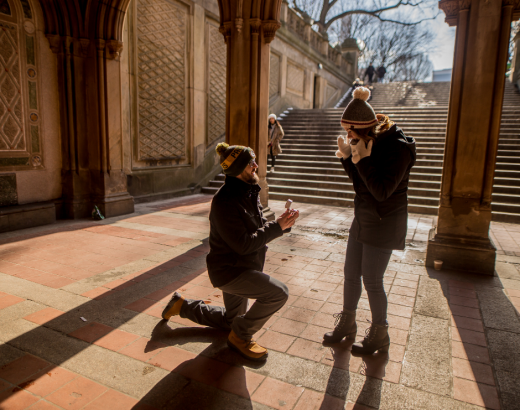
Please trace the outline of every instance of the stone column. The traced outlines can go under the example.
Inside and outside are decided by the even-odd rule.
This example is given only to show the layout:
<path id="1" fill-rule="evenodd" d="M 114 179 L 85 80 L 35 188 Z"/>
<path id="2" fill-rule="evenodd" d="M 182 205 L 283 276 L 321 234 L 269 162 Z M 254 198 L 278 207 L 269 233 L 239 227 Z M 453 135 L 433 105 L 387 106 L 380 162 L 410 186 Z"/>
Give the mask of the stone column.
<path id="1" fill-rule="evenodd" d="M 122 49 L 122 42 L 114 40 L 99 40 L 77 39 L 66 36 L 48 35 L 49 42 L 58 59 L 58 75 L 60 87 L 60 97 L 62 148 L 63 163 L 62 170 L 63 198 L 63 218 L 84 218 L 90 216 L 94 205 L 98 206 L 103 215 L 110 217 L 134 212 L 133 198 L 128 194 L 126 176 L 124 171 L 122 142 L 123 138 L 122 109 L 121 70 L 119 56 Z"/>
<path id="2" fill-rule="evenodd" d="M 320 45 L 320 53 L 326 57 L 328 56 L 329 44 L 329 39 L 327 33 L 322 34 L 322 38 L 323 37 L 322 41 Z"/>
<path id="3" fill-rule="evenodd" d="M 433 260 L 442 260 L 446 268 L 456 269 L 494 275 L 496 249 L 489 237 L 492 193 L 501 117 L 510 30 L 513 12 L 513 1 L 461 0 L 441 0 L 439 6 L 446 14 L 446 21 L 451 25 L 457 25 L 454 65 L 452 78 L 441 191 L 441 199 L 437 227 L 431 231 L 428 245 L 426 265 L 433 266 Z"/>
<path id="4" fill-rule="evenodd" d="M 511 68 L 510 80 L 513 84 L 517 84 L 520 88 L 520 30 L 515 36 L 513 40 L 514 45 L 514 49 Z"/>
<path id="5" fill-rule="evenodd" d="M 304 41 L 310 44 L 312 32 L 312 24 L 314 23 L 312 19 L 308 16 L 305 16 L 304 19 L 303 18 L 305 24 L 304 29 Z"/>
<path id="6" fill-rule="evenodd" d="M 282 3 L 281 7 L 280 20 L 282 23 L 286 23 L 288 16 L 287 18 L 288 9 L 289 5 L 287 0 L 283 0 Z"/>
<path id="7" fill-rule="evenodd" d="M 227 80 L 226 141 L 230 144 L 238 144 L 252 147 L 256 153 L 259 167 L 258 174 L 262 188 L 261 201 L 265 208 L 268 204 L 268 187 L 266 179 L 267 165 L 267 121 L 269 105 L 269 86 L 270 42 L 274 39 L 276 31 L 281 25 L 279 20 L 281 0 L 272 1 L 266 0 L 259 1 L 245 0 L 219 0 L 221 24 L 220 30 L 224 36 L 227 44 Z"/>

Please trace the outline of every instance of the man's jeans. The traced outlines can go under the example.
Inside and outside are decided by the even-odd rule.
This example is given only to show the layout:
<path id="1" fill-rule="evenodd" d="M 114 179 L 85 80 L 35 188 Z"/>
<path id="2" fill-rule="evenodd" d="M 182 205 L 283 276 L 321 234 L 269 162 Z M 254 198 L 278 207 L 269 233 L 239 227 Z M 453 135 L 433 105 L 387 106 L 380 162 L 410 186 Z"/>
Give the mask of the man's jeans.
<path id="1" fill-rule="evenodd" d="M 254 334 L 260 330 L 273 314 L 283 307 L 288 298 L 288 289 L 286 285 L 274 278 L 259 271 L 247 270 L 227 284 L 218 288 L 223 291 L 224 307 L 209 305 L 200 300 L 186 300 L 181 309 L 180 316 L 202 325 L 227 330 L 233 330 L 240 339 L 250 340 Z M 248 311 L 248 299 L 257 299 Z"/>
<path id="2" fill-rule="evenodd" d="M 355 239 L 357 235 L 357 229 L 351 229 L 348 241 L 344 271 L 345 278 L 344 285 L 344 310 L 355 311 L 362 292 L 361 278 L 362 278 L 368 297 L 372 318 L 374 324 L 386 325 L 388 303 L 383 283 L 384 274 L 391 257 L 392 251 L 360 243 Z"/>

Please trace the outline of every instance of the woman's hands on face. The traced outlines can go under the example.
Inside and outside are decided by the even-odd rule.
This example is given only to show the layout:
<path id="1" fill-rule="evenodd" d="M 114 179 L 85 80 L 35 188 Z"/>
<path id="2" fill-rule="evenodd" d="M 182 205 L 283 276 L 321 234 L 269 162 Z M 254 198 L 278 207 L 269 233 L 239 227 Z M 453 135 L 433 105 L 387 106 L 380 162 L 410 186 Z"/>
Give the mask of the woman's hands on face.
<path id="1" fill-rule="evenodd" d="M 347 159 L 351 154 L 351 147 L 346 141 L 344 136 L 340 135 L 337 140 L 338 146 L 338 150 L 335 155 L 339 158 Z"/>
<path id="2" fill-rule="evenodd" d="M 367 146 L 362 139 L 360 142 L 352 147 L 352 161 L 355 165 L 356 164 L 362 159 L 371 155 L 371 153 L 373 145 L 373 140 L 370 140 Z"/>

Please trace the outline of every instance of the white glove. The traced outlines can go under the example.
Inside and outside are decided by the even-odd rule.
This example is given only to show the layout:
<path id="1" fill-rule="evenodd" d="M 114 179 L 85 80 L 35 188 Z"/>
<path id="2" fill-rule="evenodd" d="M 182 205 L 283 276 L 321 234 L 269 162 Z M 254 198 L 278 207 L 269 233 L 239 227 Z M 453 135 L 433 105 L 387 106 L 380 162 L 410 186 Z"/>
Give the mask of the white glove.
<path id="1" fill-rule="evenodd" d="M 373 144 L 373 140 L 369 140 L 368 146 L 365 146 L 364 140 L 360 140 L 357 144 L 353 146 L 352 151 L 352 161 L 355 165 L 356 164 L 362 159 L 371 155 L 372 148 Z"/>
<path id="2" fill-rule="evenodd" d="M 339 158 L 347 159 L 351 154 L 351 148 L 350 144 L 347 143 L 344 136 L 340 135 L 337 140 L 338 146 L 338 151 L 336 151 L 336 156 Z"/>

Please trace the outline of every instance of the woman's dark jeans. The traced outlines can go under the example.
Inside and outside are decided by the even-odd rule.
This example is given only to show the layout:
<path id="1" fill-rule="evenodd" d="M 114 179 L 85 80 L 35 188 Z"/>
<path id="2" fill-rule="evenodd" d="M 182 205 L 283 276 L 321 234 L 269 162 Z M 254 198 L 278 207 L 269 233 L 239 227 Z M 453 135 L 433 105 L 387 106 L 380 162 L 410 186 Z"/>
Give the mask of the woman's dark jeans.
<path id="1" fill-rule="evenodd" d="M 273 167 L 275 167 L 276 157 L 277 156 L 273 155 L 273 149 L 274 148 L 270 147 L 270 151 L 271 165 Z"/>
<path id="2" fill-rule="evenodd" d="M 351 229 L 348 241 L 344 271 L 345 278 L 344 287 L 344 310 L 355 311 L 357 307 L 362 291 L 361 278 L 367 291 L 372 317 L 372 322 L 375 324 L 386 325 L 388 303 L 383 283 L 383 277 L 391 256 L 392 250 L 380 248 L 361 243 L 356 240 L 357 234 L 357 223 L 353 223 Z"/>

